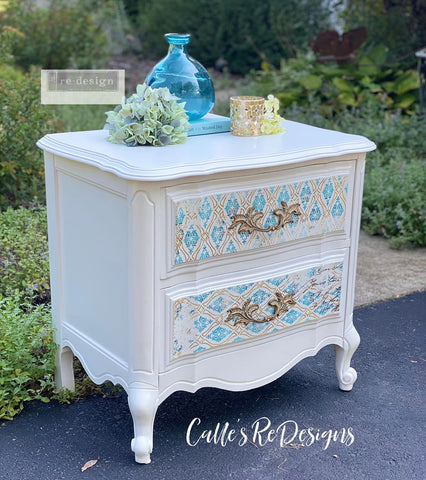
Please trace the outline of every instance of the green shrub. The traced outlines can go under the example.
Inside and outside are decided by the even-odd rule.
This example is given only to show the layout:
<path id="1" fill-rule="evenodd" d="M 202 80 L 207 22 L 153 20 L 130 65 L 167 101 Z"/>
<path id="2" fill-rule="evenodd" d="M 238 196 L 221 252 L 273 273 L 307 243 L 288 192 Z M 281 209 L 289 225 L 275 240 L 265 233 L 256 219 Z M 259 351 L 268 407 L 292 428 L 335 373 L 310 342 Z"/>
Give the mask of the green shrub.
<path id="1" fill-rule="evenodd" d="M 405 154 L 391 157 L 389 162 L 381 155 L 375 156 L 368 164 L 366 175 L 362 214 L 362 223 L 363 229 L 372 234 L 379 234 L 390 240 L 390 245 L 397 248 L 406 245 L 425 247 L 426 243 L 426 163 L 424 159 L 408 158 Z"/>
<path id="2" fill-rule="evenodd" d="M 426 125 L 426 118 L 415 115 L 407 119 L 400 115 L 388 116 L 380 125 L 373 125 L 371 120 L 364 121 L 364 128 L 365 134 L 376 141 L 378 148 L 377 152 L 368 153 L 365 177 L 362 217 L 362 227 L 369 233 L 382 235 L 390 240 L 390 245 L 396 248 L 406 245 L 426 247 L 426 139 L 424 134 Z M 373 134 L 374 127 L 377 133 Z"/>
<path id="3" fill-rule="evenodd" d="M 72 131 L 95 130 L 102 130 L 106 121 L 105 111 L 113 110 L 116 105 L 55 105 L 55 115 L 60 118 L 62 123 L 61 127 L 61 131 Z"/>
<path id="4" fill-rule="evenodd" d="M 234 73 L 244 73 L 259 66 L 262 61 L 267 61 L 278 66 L 281 58 L 294 55 L 297 49 L 307 49 L 307 43 L 321 31 L 328 27 L 328 13 L 321 0 L 265 0 L 261 2 L 257 0 L 200 0 L 196 2 L 189 2 L 185 0 L 159 0 L 152 2 L 140 1 L 139 15 L 133 20 L 140 30 L 144 54 L 156 57 L 164 56 L 167 50 L 167 45 L 163 37 L 165 33 L 174 31 L 191 33 L 193 38 L 189 48 L 190 54 L 196 58 L 207 67 L 214 66 L 215 62 L 221 57 L 227 61 L 230 71 Z M 134 1 L 129 11 L 135 11 Z"/>
<path id="5" fill-rule="evenodd" d="M 415 65 L 416 60 L 411 51 L 422 48 L 426 43 L 426 5 L 424 1 L 410 0 L 352 0 L 347 2 L 342 14 L 343 18 L 347 26 L 354 27 L 362 24 L 367 28 L 368 37 L 364 47 L 366 51 L 378 44 L 385 44 L 392 53 L 392 60 L 404 56 L 408 64 Z"/>
<path id="6" fill-rule="evenodd" d="M 387 48 L 380 44 L 370 52 L 369 56 L 361 56 L 355 61 L 339 65 L 335 63 L 319 64 L 314 55 L 300 52 L 297 57 L 286 60 L 282 60 L 280 69 L 276 69 L 264 64 L 262 70 L 255 73 L 252 77 L 253 81 L 249 93 L 262 96 L 272 93 L 278 97 L 283 107 L 287 107 L 293 104 L 298 106 L 316 104 L 321 115 L 331 117 L 350 107 L 360 108 L 372 103 L 377 103 L 384 109 L 392 111 L 401 110 L 406 113 L 411 114 L 415 112 L 419 100 L 418 96 L 419 78 L 417 71 L 413 70 L 404 70 L 397 66 L 380 66 L 376 65 L 385 61 L 387 54 Z"/>
<path id="7" fill-rule="evenodd" d="M 45 134 L 58 129 L 58 120 L 55 116 L 52 107 L 40 105 L 40 73 L 34 70 L 28 75 L 17 81 L 0 80 L 0 211 L 10 206 L 29 205 L 36 196 L 40 201 L 44 201 L 44 171 L 42 151 L 36 147 L 36 142 Z"/>
<path id="8" fill-rule="evenodd" d="M 27 302 L 40 303 L 50 301 L 49 270 L 46 207 L 35 207 L 27 209 L 22 207 L 15 210 L 10 208 L 0 214 L 0 297 L 13 296 Z"/>
<path id="9" fill-rule="evenodd" d="M 22 305 L 19 298 L 4 298 L 0 297 L 0 418 L 11 420 L 18 413 L 22 410 L 26 401 L 38 399 L 46 402 L 50 400 L 46 395 L 53 391 L 53 383 L 55 347 L 49 309 L 45 305 L 32 308 L 28 305 Z M 23 310 L 31 308 L 26 314 Z"/>
<path id="10" fill-rule="evenodd" d="M 11 0 L 1 20 L 1 24 L 11 26 L 22 32 L 23 36 L 16 39 L 12 51 L 16 63 L 28 71 L 32 65 L 37 65 L 47 69 L 82 68 L 91 68 L 104 65 L 108 57 L 107 52 L 108 41 L 101 20 L 106 20 L 102 12 L 113 13 L 111 2 L 97 2 L 86 0 L 78 0 L 71 2 L 64 0 L 50 0 L 45 8 L 38 7 L 36 0 Z M 99 8 L 103 8 L 100 17 Z"/>
<path id="11" fill-rule="evenodd" d="M 15 82 L 20 82 L 24 80 L 24 76 L 20 69 L 8 64 L 0 64 L 0 79 Z"/>
<path id="12" fill-rule="evenodd" d="M 14 46 L 19 38 L 23 38 L 25 35 L 21 32 L 15 28 L 8 25 L 4 25 L 0 22 L 0 63 L 3 67 L 4 64 L 13 64 L 13 58 L 12 51 Z M 2 19 L 1 10 L 0 11 L 0 20 Z"/>

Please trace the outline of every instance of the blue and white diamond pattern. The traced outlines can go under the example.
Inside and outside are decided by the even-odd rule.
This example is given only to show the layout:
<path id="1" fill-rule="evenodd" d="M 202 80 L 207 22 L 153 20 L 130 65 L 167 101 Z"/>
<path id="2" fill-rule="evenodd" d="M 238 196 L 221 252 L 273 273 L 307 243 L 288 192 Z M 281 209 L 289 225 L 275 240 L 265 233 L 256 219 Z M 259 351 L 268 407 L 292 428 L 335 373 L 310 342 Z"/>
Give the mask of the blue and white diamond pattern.
<path id="1" fill-rule="evenodd" d="M 201 206 L 201 208 L 199 212 L 199 215 L 203 222 L 204 229 L 207 225 L 213 211 L 211 204 L 208 198 L 209 197 L 205 197 Z"/>
<path id="2" fill-rule="evenodd" d="M 192 253 L 196 247 L 200 238 L 196 228 L 192 224 L 188 230 L 187 230 L 185 235 L 184 238 L 184 243 L 189 253 Z"/>
<path id="3" fill-rule="evenodd" d="M 265 198 L 262 192 L 262 190 L 258 190 L 257 193 L 257 194 L 254 199 L 253 205 L 256 207 L 256 211 L 263 211 L 264 207 L 265 209 L 266 202 Z"/>
<path id="4" fill-rule="evenodd" d="M 328 206 L 330 202 L 332 197 L 333 197 L 334 189 L 334 188 L 333 184 L 329 178 L 323 190 L 322 191 L 322 195 L 327 206 Z"/>
<path id="5" fill-rule="evenodd" d="M 173 358 L 195 353 L 219 346 L 226 345 L 279 331 L 286 327 L 306 321 L 321 319 L 330 313 L 339 311 L 343 263 L 331 263 L 331 264 L 315 267 L 262 281 L 242 284 L 236 286 L 209 291 L 200 295 L 186 296 L 175 301 L 173 305 L 174 316 L 173 321 Z M 250 299 L 253 304 L 259 305 L 259 319 L 273 312 L 268 303 L 277 290 L 295 295 L 296 304 L 282 317 L 269 322 L 260 323 L 252 322 L 247 325 L 240 324 L 234 325 L 234 321 L 225 322 L 229 308 L 237 306 L 241 307 L 245 300 Z"/>
<path id="6" fill-rule="evenodd" d="M 299 202 L 305 211 L 307 206 L 310 202 L 311 196 L 312 196 L 312 192 L 308 181 L 304 181 L 303 187 L 300 192 L 300 202 Z"/>
<path id="7" fill-rule="evenodd" d="M 349 175 L 327 176 L 284 185 L 273 186 L 259 189 L 220 193 L 175 201 L 175 264 L 197 261 L 212 257 L 275 245 L 302 238 L 342 230 L 344 227 Z M 238 233 L 236 229 L 228 229 L 232 222 L 231 217 L 238 213 L 245 213 L 253 205 L 256 211 L 263 211 L 263 226 L 267 227 L 278 222 L 272 212 L 281 205 L 282 200 L 289 204 L 300 203 L 303 214 L 294 218 L 294 222 L 286 225 L 285 228 L 266 233 Z"/>
<path id="8" fill-rule="evenodd" d="M 309 220 L 312 222 L 317 222 L 321 217 L 321 210 L 318 204 L 318 202 L 315 202 L 310 212 L 309 216 Z"/>
<path id="9" fill-rule="evenodd" d="M 343 215 L 344 209 L 341 202 L 339 197 L 338 196 L 334 204 L 331 212 L 333 217 L 339 217 Z"/>

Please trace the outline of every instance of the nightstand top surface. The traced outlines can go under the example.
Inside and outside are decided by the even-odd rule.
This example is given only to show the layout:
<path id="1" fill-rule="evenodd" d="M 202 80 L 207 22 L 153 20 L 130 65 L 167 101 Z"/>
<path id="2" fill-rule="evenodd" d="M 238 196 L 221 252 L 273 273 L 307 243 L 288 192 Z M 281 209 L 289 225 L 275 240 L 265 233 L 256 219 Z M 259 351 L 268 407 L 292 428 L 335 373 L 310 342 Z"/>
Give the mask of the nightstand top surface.
<path id="1" fill-rule="evenodd" d="M 283 125 L 286 129 L 285 133 L 276 135 L 255 137 L 237 137 L 227 133 L 223 133 L 188 137 L 184 144 L 164 147 L 153 147 L 149 146 L 129 147 L 122 145 L 112 144 L 106 140 L 108 132 L 104 130 L 48 134 L 36 144 L 42 149 L 53 154 L 97 167 L 102 170 L 110 172 L 120 177 L 132 180 L 159 181 L 198 175 L 205 175 L 222 172 L 292 164 L 314 159 L 367 152 L 375 149 L 376 145 L 365 137 L 328 130 L 286 120 Z"/>

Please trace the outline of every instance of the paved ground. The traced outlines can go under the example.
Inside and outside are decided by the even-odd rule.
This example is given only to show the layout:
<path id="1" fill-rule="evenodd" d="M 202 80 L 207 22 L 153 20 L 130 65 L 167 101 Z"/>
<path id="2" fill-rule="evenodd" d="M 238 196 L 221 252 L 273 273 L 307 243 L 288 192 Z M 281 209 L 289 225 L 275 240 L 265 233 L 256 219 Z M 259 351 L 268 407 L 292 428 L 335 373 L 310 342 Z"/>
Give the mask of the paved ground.
<path id="1" fill-rule="evenodd" d="M 426 248 L 396 250 L 390 249 L 387 241 L 382 237 L 369 235 L 361 231 L 359 245 L 355 299 L 355 305 L 358 306 L 405 295 L 413 292 L 426 290 Z"/>
<path id="2" fill-rule="evenodd" d="M 424 426 L 426 421 L 424 402 L 426 391 L 425 364 L 425 325 L 426 291 L 356 309 L 353 320 L 363 340 L 352 361 L 359 375 L 352 392 L 339 392 L 334 371 L 334 352 L 331 346 L 325 347 L 314 357 L 303 360 L 285 375 L 271 384 L 246 392 L 230 392 L 209 388 L 203 389 L 194 394 L 176 392 L 159 407 L 155 423 L 153 463 L 144 466 L 134 463 L 130 447 L 132 424 L 124 392 L 108 398 L 93 397 L 69 406 L 32 402 L 13 422 L 4 422 L 0 427 L 0 480 L 149 479 L 217 479 L 272 480 L 276 479 L 305 480 L 423 480 L 426 476 L 425 450 L 426 438 Z M 273 429 L 288 420 L 284 445 L 280 446 L 280 437 L 264 445 L 257 436 L 254 442 L 239 446 L 240 436 L 233 442 L 223 446 L 200 440 L 196 447 L 186 444 L 187 429 L 194 417 L 201 418 L 201 424 L 193 430 L 190 440 L 194 443 L 204 429 L 215 429 L 218 421 L 222 427 L 228 421 L 231 428 L 245 427 L 253 440 L 254 422 L 263 417 L 260 427 L 269 419 Z M 336 441 L 332 440 L 327 448 L 326 438 L 320 438 L 309 446 L 302 446 L 299 438 L 289 439 L 297 425 L 298 430 L 310 427 L 315 435 L 330 431 L 339 433 Z M 87 460 L 99 459 L 96 465 L 82 473 L 81 468 Z M 341 442 L 342 428 L 346 429 L 346 445 Z M 261 438 L 264 442 L 266 431 Z"/>

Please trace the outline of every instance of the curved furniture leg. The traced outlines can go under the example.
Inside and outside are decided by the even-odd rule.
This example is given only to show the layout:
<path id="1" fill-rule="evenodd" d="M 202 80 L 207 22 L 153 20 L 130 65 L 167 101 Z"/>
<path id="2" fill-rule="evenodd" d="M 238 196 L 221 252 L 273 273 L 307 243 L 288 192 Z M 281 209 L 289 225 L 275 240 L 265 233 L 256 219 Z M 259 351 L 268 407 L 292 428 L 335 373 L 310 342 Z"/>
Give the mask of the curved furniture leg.
<path id="1" fill-rule="evenodd" d="M 348 391 L 352 390 L 353 385 L 357 378 L 357 373 L 355 369 L 350 366 L 351 359 L 360 342 L 360 337 L 353 324 L 350 329 L 346 332 L 343 340 L 345 344 L 341 347 L 335 344 L 335 361 L 336 371 L 339 383 L 339 388 L 344 391 Z"/>
<path id="2" fill-rule="evenodd" d="M 151 463 L 150 455 L 153 447 L 153 427 L 155 415 L 158 405 L 158 390 L 154 389 L 134 388 L 130 388 L 128 394 L 128 401 L 131 414 L 133 419 L 134 429 L 134 437 L 131 442 L 131 448 L 135 455 L 135 461 L 139 463 Z"/>
<path id="3" fill-rule="evenodd" d="M 73 353 L 69 347 L 62 348 L 58 347 L 56 357 L 56 367 L 55 382 L 57 390 L 67 389 L 71 391 L 75 390 L 74 372 L 73 365 Z"/>

